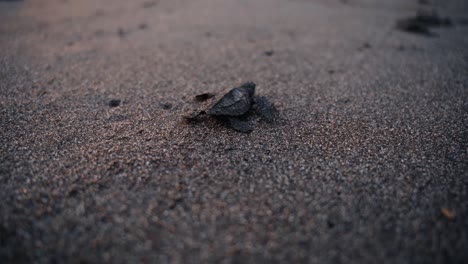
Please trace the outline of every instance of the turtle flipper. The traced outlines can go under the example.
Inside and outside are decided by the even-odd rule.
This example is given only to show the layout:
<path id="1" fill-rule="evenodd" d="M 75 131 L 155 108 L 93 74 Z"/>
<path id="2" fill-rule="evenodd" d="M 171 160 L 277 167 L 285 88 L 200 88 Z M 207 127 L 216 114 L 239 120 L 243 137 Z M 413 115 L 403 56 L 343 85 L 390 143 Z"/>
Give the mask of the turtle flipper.
<path id="1" fill-rule="evenodd" d="M 229 125 L 235 130 L 240 132 L 247 133 L 251 132 L 254 128 L 252 124 L 249 122 L 245 120 L 243 120 L 239 118 L 232 117 L 227 121 L 229 121 Z"/>
<path id="2" fill-rule="evenodd" d="M 262 118 L 268 122 L 272 122 L 278 111 L 274 105 L 274 104 L 269 101 L 265 97 L 261 96 L 259 96 L 254 99 L 254 108 L 255 110 L 260 116 Z"/>
<path id="3" fill-rule="evenodd" d="M 193 121 L 195 120 L 201 115 L 205 114 L 205 111 L 199 110 L 192 110 L 183 114 L 183 118 L 189 121 Z"/>
<path id="4" fill-rule="evenodd" d="M 195 101 L 200 102 L 204 102 L 211 98 L 215 96 L 215 94 L 207 92 L 208 93 L 203 93 L 195 96 Z"/>

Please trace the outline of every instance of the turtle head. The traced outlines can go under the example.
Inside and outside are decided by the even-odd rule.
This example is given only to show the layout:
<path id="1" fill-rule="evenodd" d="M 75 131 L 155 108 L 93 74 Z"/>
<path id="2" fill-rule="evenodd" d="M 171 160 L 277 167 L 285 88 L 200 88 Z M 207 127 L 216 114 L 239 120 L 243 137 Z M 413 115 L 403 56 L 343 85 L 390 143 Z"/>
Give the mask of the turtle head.
<path id="1" fill-rule="evenodd" d="M 252 82 L 247 82 L 243 84 L 242 84 L 240 88 L 245 89 L 243 90 L 247 91 L 248 94 L 251 98 L 255 94 L 255 90 L 256 84 Z"/>

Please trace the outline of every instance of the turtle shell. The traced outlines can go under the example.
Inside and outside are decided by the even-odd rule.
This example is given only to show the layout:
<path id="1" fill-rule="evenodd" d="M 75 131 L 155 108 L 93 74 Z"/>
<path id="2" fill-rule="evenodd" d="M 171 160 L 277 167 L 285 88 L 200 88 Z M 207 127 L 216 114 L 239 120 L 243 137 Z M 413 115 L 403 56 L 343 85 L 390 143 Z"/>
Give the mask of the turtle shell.
<path id="1" fill-rule="evenodd" d="M 219 116 L 238 116 L 246 114 L 252 107 L 256 84 L 252 82 L 247 82 L 240 86 L 232 89 L 224 91 L 218 94 L 211 99 L 208 103 L 206 112 L 210 115 Z"/>

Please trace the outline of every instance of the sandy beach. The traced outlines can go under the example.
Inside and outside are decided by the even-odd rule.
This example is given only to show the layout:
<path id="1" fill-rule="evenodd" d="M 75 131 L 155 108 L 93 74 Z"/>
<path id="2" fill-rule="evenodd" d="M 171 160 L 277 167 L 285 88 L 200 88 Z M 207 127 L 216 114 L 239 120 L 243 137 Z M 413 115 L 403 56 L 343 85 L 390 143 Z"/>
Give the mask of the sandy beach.
<path id="1" fill-rule="evenodd" d="M 467 1 L 351 0 L 166 0 L 144 1 L 104 0 L 0 1 L 0 263 L 467 263 L 468 259 L 468 7 Z M 235 87 L 247 81 L 256 82 L 256 93 L 273 102 L 280 113 L 272 123 L 256 120 L 252 133 L 239 133 L 208 116 L 199 122 L 184 122 L 183 113 L 194 106 L 193 95 Z M 395 27 L 397 20 L 412 17 L 421 9 L 434 11 L 452 24 L 429 27 L 430 35 L 410 27 L 408 32 Z"/>

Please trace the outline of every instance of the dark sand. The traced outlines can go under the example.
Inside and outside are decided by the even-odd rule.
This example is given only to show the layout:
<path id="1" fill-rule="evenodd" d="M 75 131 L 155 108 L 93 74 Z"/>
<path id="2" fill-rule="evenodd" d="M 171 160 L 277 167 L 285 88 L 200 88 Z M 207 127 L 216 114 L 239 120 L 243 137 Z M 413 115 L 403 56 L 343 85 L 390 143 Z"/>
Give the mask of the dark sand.
<path id="1" fill-rule="evenodd" d="M 157 1 L 91 0 L 0 1 L 0 263 L 413 263 L 468 263 L 468 25 L 431 29 L 435 36 L 428 37 L 395 30 L 395 20 L 414 15 L 421 5 L 410 0 L 314 0 L 161 0 Z M 194 94 L 236 86 L 248 79 L 257 83 L 257 92 L 275 102 L 282 115 L 272 124 L 259 122 L 251 134 L 241 134 L 210 120 L 191 126 L 179 118 Z M 427 6 L 455 20 L 467 21 L 468 1 L 432 1 Z M 118 106 L 110 107 L 111 99 L 122 100 Z"/>

